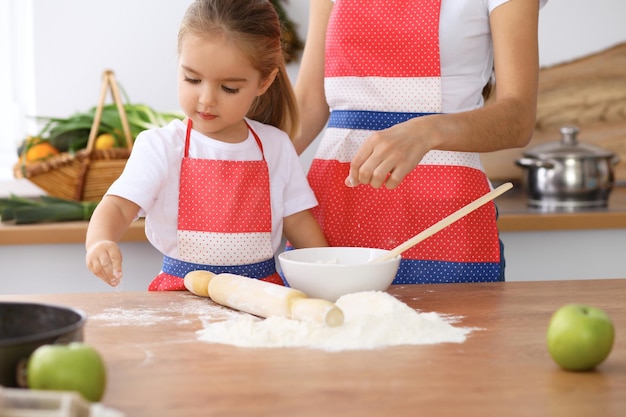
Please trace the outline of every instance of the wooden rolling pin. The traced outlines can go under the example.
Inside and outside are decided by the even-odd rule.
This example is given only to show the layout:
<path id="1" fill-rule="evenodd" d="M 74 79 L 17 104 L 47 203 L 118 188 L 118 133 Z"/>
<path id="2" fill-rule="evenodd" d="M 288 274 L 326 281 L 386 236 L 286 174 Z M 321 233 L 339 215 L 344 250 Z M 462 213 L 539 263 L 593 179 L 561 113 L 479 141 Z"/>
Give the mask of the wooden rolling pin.
<path id="1" fill-rule="evenodd" d="M 189 291 L 198 296 L 209 297 L 216 303 L 261 317 L 281 316 L 298 320 L 323 323 L 332 327 L 342 325 L 344 319 L 343 312 L 333 303 L 328 300 L 308 298 L 303 292 L 290 288 L 238 275 L 225 273 L 216 275 L 208 271 L 199 270 L 190 272 L 184 277 L 184 285 Z"/>

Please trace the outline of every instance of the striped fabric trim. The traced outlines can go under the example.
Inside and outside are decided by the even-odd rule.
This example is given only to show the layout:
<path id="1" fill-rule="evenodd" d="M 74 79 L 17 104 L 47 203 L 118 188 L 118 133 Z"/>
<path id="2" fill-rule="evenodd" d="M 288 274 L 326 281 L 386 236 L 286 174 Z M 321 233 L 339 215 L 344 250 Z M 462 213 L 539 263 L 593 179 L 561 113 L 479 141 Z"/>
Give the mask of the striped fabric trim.
<path id="1" fill-rule="evenodd" d="M 231 266 L 198 264 L 179 260 L 166 256 L 164 256 L 162 267 L 162 272 L 182 278 L 188 273 L 197 270 L 209 271 L 216 274 L 225 273 L 235 274 L 258 279 L 265 278 L 276 273 L 276 264 L 274 258 L 253 264 L 243 265 L 229 265 Z"/>
<path id="2" fill-rule="evenodd" d="M 273 257 L 273 250 L 270 232 L 244 233 L 220 233 L 184 230 L 177 230 L 179 257 L 189 262 L 204 264 L 227 264 L 232 265 L 251 264 Z"/>
<path id="3" fill-rule="evenodd" d="M 334 94 L 328 97 L 330 107 L 335 110 L 365 109 L 375 111 L 392 112 L 409 110 L 414 111 L 439 113 L 443 111 L 442 106 L 441 93 L 442 89 L 440 77 L 413 78 L 397 78 L 344 76 L 327 78 L 324 80 L 325 90 Z"/>

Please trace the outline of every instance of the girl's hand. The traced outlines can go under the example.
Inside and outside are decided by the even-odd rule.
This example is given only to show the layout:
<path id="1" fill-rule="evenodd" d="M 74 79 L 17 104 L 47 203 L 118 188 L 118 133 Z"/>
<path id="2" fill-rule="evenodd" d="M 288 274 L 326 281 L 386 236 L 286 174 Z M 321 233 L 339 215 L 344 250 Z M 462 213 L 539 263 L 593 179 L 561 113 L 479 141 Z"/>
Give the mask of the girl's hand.
<path id="1" fill-rule="evenodd" d="M 117 286 L 120 282 L 122 275 L 122 255 L 117 243 L 109 240 L 103 240 L 94 244 L 87 250 L 86 259 L 86 263 L 89 270 L 95 275 L 113 287 Z"/>
<path id="2" fill-rule="evenodd" d="M 85 246 L 87 251 L 86 262 L 88 269 L 95 275 L 112 286 L 118 286 L 122 276 L 122 254 L 117 243 L 139 211 L 138 205 L 126 199 L 112 195 L 106 195 L 98 205 L 93 214 L 88 226 Z"/>

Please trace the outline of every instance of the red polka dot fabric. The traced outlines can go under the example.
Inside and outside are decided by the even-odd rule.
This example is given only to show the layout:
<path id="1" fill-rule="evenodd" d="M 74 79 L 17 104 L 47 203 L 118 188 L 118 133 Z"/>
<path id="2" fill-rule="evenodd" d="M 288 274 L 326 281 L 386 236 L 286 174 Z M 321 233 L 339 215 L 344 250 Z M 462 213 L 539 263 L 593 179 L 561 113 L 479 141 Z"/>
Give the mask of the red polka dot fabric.
<path id="1" fill-rule="evenodd" d="M 190 175 L 181 176 L 178 226 L 180 230 L 190 230 L 226 233 L 246 233 L 269 229 L 271 219 L 269 189 L 269 174 L 262 175 L 267 171 L 266 161 L 222 161 L 185 158 L 182 169 Z"/>
<path id="2" fill-rule="evenodd" d="M 309 179 L 319 199 L 326 203 L 313 209 L 313 213 L 322 222 L 330 246 L 358 246 L 392 249 L 464 206 L 475 198 L 490 191 L 488 184 L 480 181 L 481 173 L 475 169 L 459 167 L 453 170 L 434 165 L 419 166 L 394 190 L 384 188 L 374 189 L 364 184 L 354 188 L 346 187 L 342 180 L 348 175 L 349 165 L 336 162 L 318 160 L 314 171 L 309 175 Z M 487 204 L 405 252 L 403 259 L 442 260 L 453 262 L 490 262 L 498 252 L 499 242 L 494 237 L 497 233 L 495 222 L 495 208 L 493 204 Z"/>
<path id="3" fill-rule="evenodd" d="M 334 12 L 329 23 L 326 44 L 327 52 L 326 77 L 357 76 L 406 77 L 436 77 L 440 75 L 440 65 L 438 41 L 440 1 L 393 0 L 379 1 L 364 0 L 336 1 Z"/>

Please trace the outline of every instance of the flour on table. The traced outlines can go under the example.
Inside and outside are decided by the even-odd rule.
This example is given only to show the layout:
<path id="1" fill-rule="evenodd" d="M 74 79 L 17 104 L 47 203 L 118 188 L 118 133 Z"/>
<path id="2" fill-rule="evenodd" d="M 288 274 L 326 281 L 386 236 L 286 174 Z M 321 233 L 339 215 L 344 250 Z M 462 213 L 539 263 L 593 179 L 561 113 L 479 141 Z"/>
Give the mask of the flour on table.
<path id="1" fill-rule="evenodd" d="M 198 332 L 198 338 L 206 342 L 258 348 L 285 347 L 302 347 L 332 351 L 372 349 L 400 345 L 415 345 L 445 343 L 464 343 L 468 334 L 474 329 L 453 326 L 455 319 L 432 312 L 418 312 L 386 292 L 372 291 L 349 294 L 339 298 L 335 304 L 344 312 L 344 325 L 330 328 L 324 324 L 292 320 L 284 317 L 273 317 L 262 319 L 245 314 L 219 322 L 203 320 L 204 328 Z"/>
<path id="2" fill-rule="evenodd" d="M 166 322 L 170 322 L 174 321 L 178 324 L 184 324 L 196 320 L 195 315 L 201 316 L 204 320 L 227 320 L 232 318 L 241 316 L 241 313 L 237 312 L 225 307 L 208 302 L 206 298 L 194 297 L 187 298 L 184 302 L 174 302 L 157 308 L 153 307 L 143 307 L 139 306 L 127 307 L 122 306 L 106 308 L 102 312 L 89 316 L 88 320 L 98 321 L 102 325 L 111 327 L 126 326 L 150 326 Z"/>

